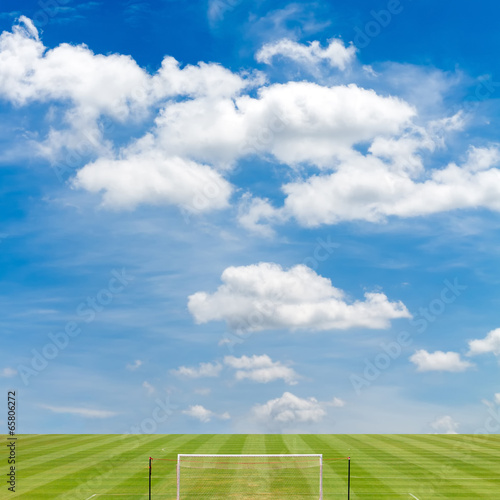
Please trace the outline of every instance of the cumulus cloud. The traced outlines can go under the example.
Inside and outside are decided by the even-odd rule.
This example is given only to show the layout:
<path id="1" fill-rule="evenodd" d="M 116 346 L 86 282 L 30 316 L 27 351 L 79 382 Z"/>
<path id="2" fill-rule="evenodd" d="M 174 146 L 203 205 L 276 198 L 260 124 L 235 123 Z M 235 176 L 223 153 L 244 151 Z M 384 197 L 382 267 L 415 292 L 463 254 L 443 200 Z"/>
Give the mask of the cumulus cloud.
<path id="1" fill-rule="evenodd" d="M 382 97 L 372 90 L 366 90 L 354 84 L 328 87 L 309 82 L 288 82 L 259 87 L 255 97 L 246 94 L 237 96 L 232 99 L 223 97 L 202 97 L 176 102 L 168 102 L 155 120 L 155 147 L 175 155 L 227 169 L 242 157 L 254 154 L 265 156 L 270 155 L 280 162 L 293 166 L 304 163 L 325 167 L 335 165 L 337 156 L 348 151 L 355 144 L 371 140 L 379 136 L 391 136 L 402 131 L 411 121 L 416 112 L 409 104 L 395 97 Z"/>
<path id="2" fill-rule="evenodd" d="M 164 157 L 154 154 L 149 155 L 139 154 L 117 160 L 102 158 L 87 165 L 78 171 L 73 185 L 95 193 L 103 192 L 103 205 L 118 209 L 132 209 L 143 203 L 176 205 L 192 213 L 220 209 L 226 207 L 233 187 L 219 174 L 210 167 L 177 157 Z"/>
<path id="3" fill-rule="evenodd" d="M 112 411 L 91 409 L 86 408 L 70 407 L 63 407 L 47 405 L 40 405 L 40 409 L 41 408 L 48 410 L 54 413 L 61 414 L 77 415 L 86 418 L 109 418 L 118 415 L 118 413 Z"/>
<path id="4" fill-rule="evenodd" d="M 246 203 L 249 208 L 240 215 L 240 221 L 247 227 L 257 229 L 263 224 L 265 232 L 267 223 L 295 218 L 302 226 L 311 227 L 348 221 L 361 220 L 377 223 L 382 222 L 391 216 L 404 218 L 422 216 L 459 209 L 486 208 L 500 212 L 500 171 L 497 167 L 500 161 L 500 154 L 498 148 L 470 148 L 466 161 L 461 166 L 451 162 L 446 167 L 421 174 L 420 159 L 407 153 L 414 147 L 409 143 L 397 145 L 408 152 L 403 154 L 407 161 L 392 164 L 372 154 L 366 156 L 352 151 L 341 162 L 334 173 L 314 175 L 306 179 L 285 184 L 282 189 L 286 196 L 284 207 L 276 208 L 261 200 L 257 203 Z M 394 142 L 382 143 L 379 139 L 376 150 L 377 154 L 388 154 L 388 145 Z M 400 149 L 391 147 L 393 158 L 398 159 Z"/>
<path id="5" fill-rule="evenodd" d="M 318 330 L 330 330 L 345 329 L 357 327 L 379 329 L 388 327 L 392 319 L 412 317 L 402 302 L 390 302 L 384 293 L 376 292 L 366 292 L 364 301 L 348 299 L 343 291 L 334 287 L 329 279 L 320 276 L 307 266 L 299 265 L 286 270 L 273 263 L 260 263 L 253 265 L 227 268 L 221 276 L 222 284 L 215 293 L 198 292 L 189 297 L 188 306 L 197 323 L 225 320 L 232 330 L 257 331 L 282 328 Z"/>
<path id="6" fill-rule="evenodd" d="M 243 196 L 239 218 L 242 226 L 269 236 L 273 225 L 292 219 L 307 227 L 357 220 L 381 222 L 390 217 L 413 217 L 466 208 L 500 209 L 500 156 L 496 147 L 471 149 L 465 162 L 425 170 L 421 153 L 442 146 L 445 133 L 463 128 L 463 117 L 456 115 L 417 126 L 417 109 L 396 95 L 383 95 L 355 84 L 327 86 L 305 81 L 268 84 L 262 73 L 235 73 L 215 63 L 182 66 L 172 57 L 166 56 L 157 72 L 149 73 L 130 57 L 118 54 L 96 54 L 86 45 L 61 44 L 48 50 L 33 23 L 23 15 L 13 29 L 0 35 L 0 97 L 20 107 L 40 102 L 47 105 L 50 129 L 37 144 L 37 151 L 58 165 L 72 163 L 76 174 L 71 186 L 102 194 L 104 206 L 117 209 L 133 209 L 144 203 L 174 205 L 193 214 L 227 208 L 235 188 L 226 178 L 239 160 L 254 155 L 296 168 L 319 167 L 320 171 L 283 184 L 285 203 L 277 208 L 263 198 Z M 355 48 L 333 38 L 324 49 L 316 40 L 307 46 L 285 38 L 262 47 L 256 59 L 268 63 L 278 56 L 313 65 L 326 62 L 342 70 L 355 58 Z M 140 126 L 147 131 L 140 138 L 133 135 L 120 146 L 113 141 L 117 125 L 123 128 Z M 360 144 L 368 151 L 364 155 L 355 149 Z"/>
<path id="7" fill-rule="evenodd" d="M 325 407 L 332 404 L 319 402 L 316 398 L 312 397 L 308 398 L 301 398 L 289 392 L 285 392 L 281 397 L 274 399 L 268 401 L 262 405 L 258 404 L 252 408 L 253 417 L 259 421 L 271 425 L 290 425 L 298 423 L 319 423 L 327 414 Z M 342 400 L 337 400 L 336 407 L 343 406 L 338 403 Z"/>
<path id="8" fill-rule="evenodd" d="M 220 363 L 200 363 L 198 367 L 190 367 L 182 366 L 177 369 L 171 370 L 172 374 L 180 377 L 191 378 L 218 377 L 223 367 Z"/>
<path id="9" fill-rule="evenodd" d="M 236 370 L 235 377 L 238 381 L 246 379 L 261 383 L 266 383 L 281 379 L 291 386 L 297 384 L 298 374 L 291 368 L 284 365 L 280 362 L 275 362 L 267 355 L 254 355 L 250 357 L 244 356 L 239 358 L 232 356 L 225 356 L 224 363 L 228 366 Z"/>
<path id="10" fill-rule="evenodd" d="M 61 104 L 63 117 L 56 116 L 46 137 L 37 144 L 37 152 L 56 162 L 66 161 L 79 168 L 78 162 L 83 163 L 90 153 L 99 157 L 78 172 L 73 185 L 94 192 L 104 192 L 104 205 L 116 208 L 135 208 L 139 203 L 174 204 L 191 211 L 213 210 L 227 206 L 232 187 L 215 170 L 201 162 L 191 161 L 189 154 L 179 156 L 157 137 L 153 139 L 155 129 L 115 153 L 113 143 L 106 135 L 117 123 L 123 126 L 143 121 L 160 108 L 164 108 L 162 119 L 168 121 L 168 103 L 180 97 L 209 102 L 229 100 L 244 89 L 262 84 L 264 80 L 259 73 L 241 76 L 216 64 L 189 65 L 181 69 L 178 62 L 172 57 L 166 57 L 157 73 L 153 75 L 140 68 L 131 57 L 115 54 L 105 55 L 95 54 L 85 45 L 62 44 L 49 50 L 42 44 L 33 23 L 23 16 L 12 31 L 0 34 L 0 96 L 20 106 L 36 102 Z M 161 119 L 158 115 L 158 130 L 162 130 Z M 54 108 L 46 114 L 49 121 Z M 169 133 L 168 126 L 163 135 L 167 137 Z M 102 123 L 103 118 L 107 119 L 105 127 Z"/>
<path id="11" fill-rule="evenodd" d="M 437 351 L 430 353 L 425 350 L 418 350 L 410 357 L 410 361 L 416 365 L 419 372 L 437 371 L 456 372 L 462 372 L 474 366 L 472 363 L 462 360 L 459 353 L 453 352 L 447 352 Z"/>
<path id="12" fill-rule="evenodd" d="M 352 44 L 346 47 L 343 41 L 338 39 L 332 39 L 327 47 L 323 49 L 318 41 L 314 41 L 306 45 L 285 38 L 271 43 L 265 44 L 255 56 L 257 61 L 268 64 L 272 64 L 272 59 L 278 56 L 293 60 L 299 63 L 314 66 L 324 61 L 333 67 L 343 70 L 355 59 L 356 49 Z"/>
<path id="13" fill-rule="evenodd" d="M 489 332 L 484 339 L 479 339 L 473 340 L 469 342 L 469 350 L 468 355 L 472 356 L 481 354 L 490 353 L 500 356 L 500 328 L 498 328 Z"/>
<path id="14" fill-rule="evenodd" d="M 203 423 L 209 423 L 213 418 L 217 418 L 223 420 L 227 420 L 231 418 L 229 413 L 225 412 L 221 414 L 217 414 L 201 405 L 192 405 L 187 409 L 182 411 L 182 413 L 190 417 L 198 420 Z"/>
<path id="15" fill-rule="evenodd" d="M 452 434 L 457 434 L 458 429 L 460 425 L 450 416 L 444 416 L 439 418 L 438 418 L 430 424 L 433 429 L 437 431 L 437 433 Z"/>

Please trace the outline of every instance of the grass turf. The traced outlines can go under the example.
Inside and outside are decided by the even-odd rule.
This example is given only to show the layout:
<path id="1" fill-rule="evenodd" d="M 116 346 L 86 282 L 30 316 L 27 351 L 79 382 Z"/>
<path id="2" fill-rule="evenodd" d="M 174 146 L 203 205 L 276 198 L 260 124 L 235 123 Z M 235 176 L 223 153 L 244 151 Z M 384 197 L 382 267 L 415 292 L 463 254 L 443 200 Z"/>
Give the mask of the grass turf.
<path id="1" fill-rule="evenodd" d="M 154 460 L 153 465 L 153 499 L 176 499 L 176 480 L 175 459 L 178 453 L 278 454 L 283 453 L 322 453 L 325 459 L 351 456 L 351 500 L 429 500 L 448 499 L 487 500 L 500 499 L 500 436 L 438 435 L 125 435 L 19 435 L 17 443 L 16 493 L 8 492 L 6 480 L 0 488 L 0 498 L 39 500 L 126 500 L 148 498 L 148 456 L 173 460 Z M 347 461 L 324 460 L 324 499 L 347 499 Z M 7 473 L 7 458 L 4 447 L 2 460 Z M 279 499 L 278 492 L 271 491 L 267 498 Z M 231 498 L 255 498 L 250 495 L 237 495 Z"/>

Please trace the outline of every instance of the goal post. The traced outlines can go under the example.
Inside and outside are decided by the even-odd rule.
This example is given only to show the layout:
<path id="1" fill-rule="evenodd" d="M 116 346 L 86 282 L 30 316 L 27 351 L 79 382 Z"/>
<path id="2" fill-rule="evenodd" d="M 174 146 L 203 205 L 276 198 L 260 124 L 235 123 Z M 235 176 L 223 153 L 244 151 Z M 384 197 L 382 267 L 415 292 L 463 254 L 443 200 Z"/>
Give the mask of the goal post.
<path id="1" fill-rule="evenodd" d="M 177 500 L 185 500 L 193 498 L 214 499 L 256 499 L 263 498 L 276 500 L 292 498 L 296 499 L 323 500 L 323 454 L 178 454 L 177 463 Z"/>

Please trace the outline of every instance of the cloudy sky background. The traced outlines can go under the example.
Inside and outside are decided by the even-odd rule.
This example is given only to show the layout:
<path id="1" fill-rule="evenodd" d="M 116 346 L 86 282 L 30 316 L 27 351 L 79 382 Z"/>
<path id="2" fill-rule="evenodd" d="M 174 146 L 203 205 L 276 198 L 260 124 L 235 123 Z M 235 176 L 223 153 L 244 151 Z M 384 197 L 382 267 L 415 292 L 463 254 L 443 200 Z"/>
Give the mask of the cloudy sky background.
<path id="1" fill-rule="evenodd" d="M 18 391 L 20 432 L 328 432 L 498 432 L 500 400 L 498 377 L 500 352 L 499 281 L 500 150 L 498 128 L 500 70 L 496 55 L 500 41 L 491 1 L 478 6 L 460 1 L 452 8 L 429 1 L 281 2 L 236 0 L 93 2 L 56 1 L 47 3 L 4 1 L 0 15 L 0 191 L 1 325 L 0 384 Z"/>

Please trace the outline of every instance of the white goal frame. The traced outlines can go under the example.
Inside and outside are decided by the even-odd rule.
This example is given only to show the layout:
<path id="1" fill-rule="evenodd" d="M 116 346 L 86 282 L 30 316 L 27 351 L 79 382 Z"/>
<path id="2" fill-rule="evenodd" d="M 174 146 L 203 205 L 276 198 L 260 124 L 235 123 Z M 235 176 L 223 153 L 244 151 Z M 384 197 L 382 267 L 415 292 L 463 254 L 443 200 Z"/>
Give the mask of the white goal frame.
<path id="1" fill-rule="evenodd" d="M 266 458 L 271 457 L 283 457 L 289 458 L 300 457 L 315 457 L 319 459 L 319 491 L 320 493 L 319 500 L 323 500 L 323 454 L 178 454 L 177 459 L 177 500 L 180 500 L 180 485 L 181 463 L 181 457 L 229 457 L 233 458 L 242 457 L 262 457 Z"/>

